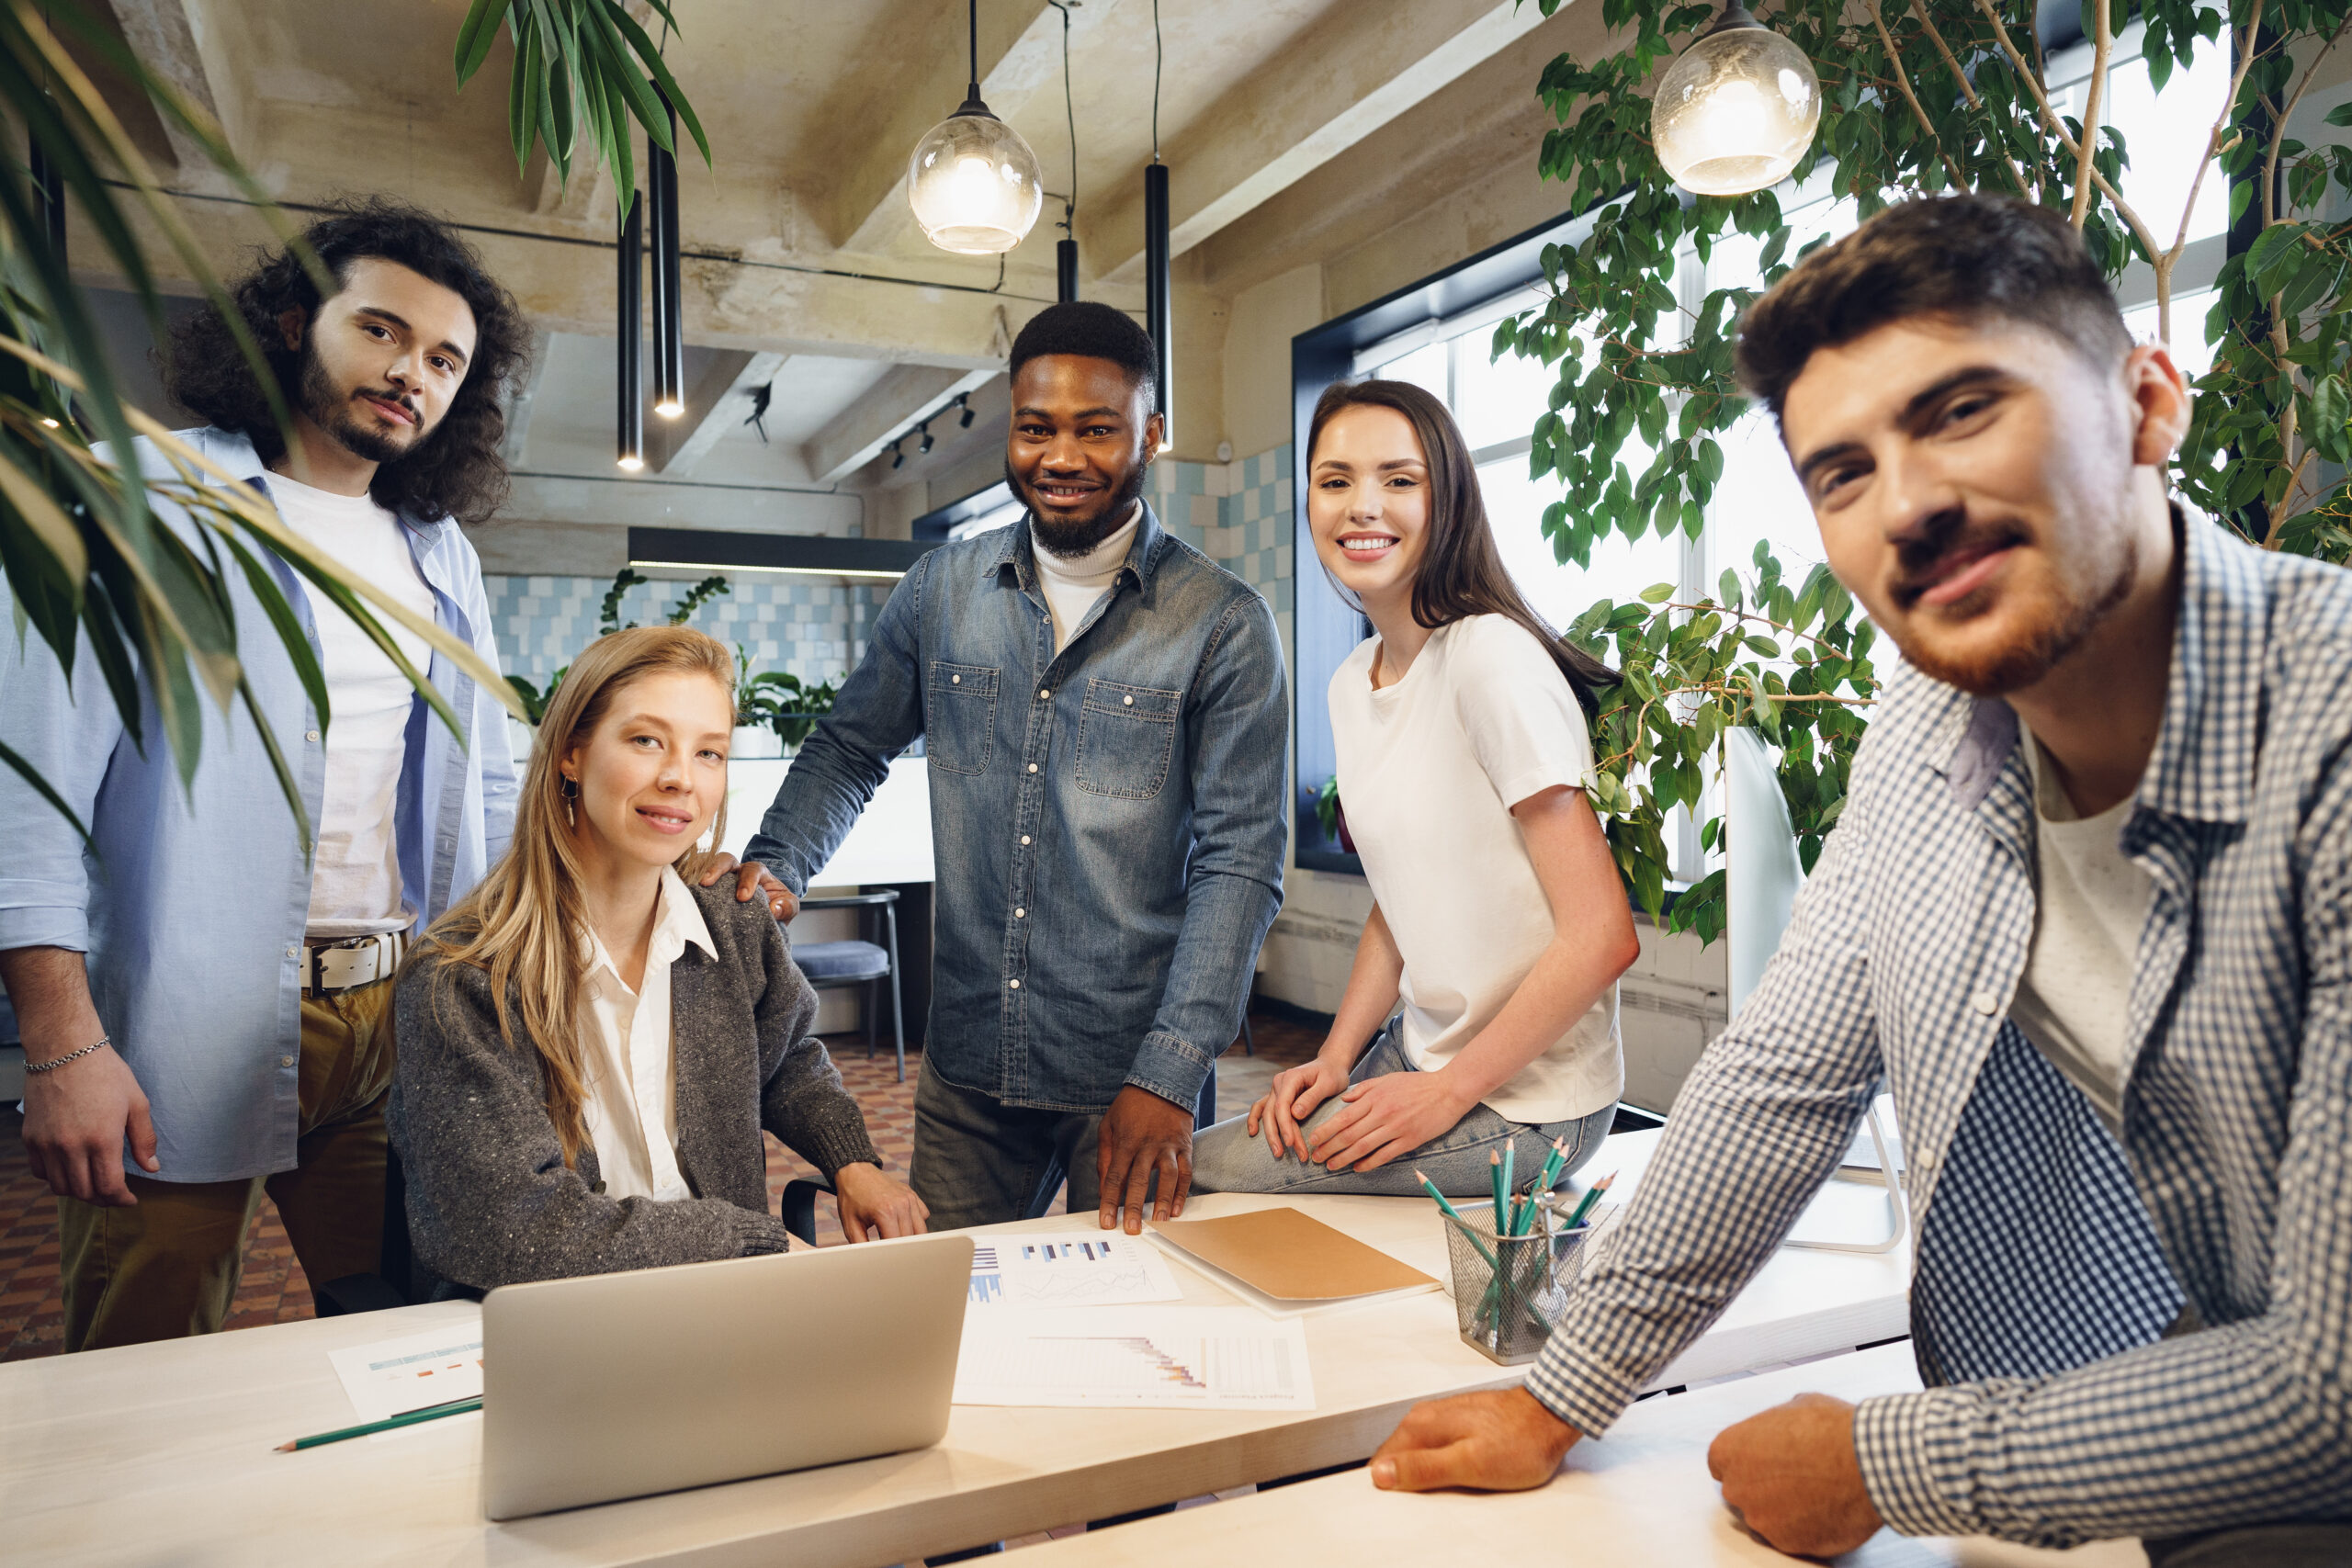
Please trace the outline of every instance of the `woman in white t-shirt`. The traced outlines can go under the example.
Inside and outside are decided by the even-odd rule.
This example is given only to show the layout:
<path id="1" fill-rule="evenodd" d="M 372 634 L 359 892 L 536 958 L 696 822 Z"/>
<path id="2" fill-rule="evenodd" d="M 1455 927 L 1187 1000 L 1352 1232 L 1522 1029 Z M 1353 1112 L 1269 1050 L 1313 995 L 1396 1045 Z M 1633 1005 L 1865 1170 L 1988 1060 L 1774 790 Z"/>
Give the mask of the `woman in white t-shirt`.
<path id="1" fill-rule="evenodd" d="M 1466 444 L 1441 401 L 1408 383 L 1376 380 L 1331 387 L 1317 403 L 1309 433 L 1308 514 L 1323 567 L 1376 629 L 1333 676 L 1329 700 L 1343 808 L 1374 898 L 1340 1008 L 1317 1057 L 1279 1075 L 1269 1096 L 1196 1139 L 1193 1186 L 1204 1190 L 1413 1194 L 1418 1168 L 1451 1195 L 1490 1192 L 1489 1155 L 1512 1143 L 1518 1174 L 1531 1183 L 1555 1139 L 1566 1139 L 1572 1170 L 1607 1136 L 1623 1078 L 1614 983 L 1639 953 L 1627 899 L 1601 829 L 1583 793 L 1594 767 L 1588 719 L 1614 672 L 1548 632 L 1513 588 L 1492 538 Z"/>

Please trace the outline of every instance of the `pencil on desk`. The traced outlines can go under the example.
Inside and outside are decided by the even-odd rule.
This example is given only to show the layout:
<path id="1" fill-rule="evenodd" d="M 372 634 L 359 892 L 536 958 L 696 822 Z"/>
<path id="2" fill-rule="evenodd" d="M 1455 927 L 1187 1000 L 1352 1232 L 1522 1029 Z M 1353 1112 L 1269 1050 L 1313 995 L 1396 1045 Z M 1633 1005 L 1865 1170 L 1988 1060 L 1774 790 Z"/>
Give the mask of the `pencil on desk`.
<path id="1" fill-rule="evenodd" d="M 1580 1201 L 1569 1218 L 1566 1228 L 1573 1229 L 1583 1223 L 1604 1191 L 1613 1183 L 1615 1172 L 1611 1172 L 1598 1180 Z"/>
<path id="2" fill-rule="evenodd" d="M 482 1396 L 475 1396 L 401 1414 L 388 1418 L 287 1441 L 277 1446 L 275 1451 L 288 1452 L 396 1429 L 406 1426 L 481 1409 Z"/>

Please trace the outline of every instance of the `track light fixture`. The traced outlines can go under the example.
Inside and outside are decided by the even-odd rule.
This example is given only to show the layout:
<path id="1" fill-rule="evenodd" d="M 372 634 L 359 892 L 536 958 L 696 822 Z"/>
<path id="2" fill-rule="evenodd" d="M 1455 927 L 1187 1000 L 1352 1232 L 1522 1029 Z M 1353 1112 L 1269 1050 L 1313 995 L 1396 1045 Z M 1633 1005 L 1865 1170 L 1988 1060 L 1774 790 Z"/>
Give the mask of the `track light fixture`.
<path id="1" fill-rule="evenodd" d="M 968 402 L 968 393 L 959 393 L 955 401 L 955 406 L 960 409 L 959 428 L 969 428 L 973 423 L 975 414 Z"/>
<path id="2" fill-rule="evenodd" d="M 928 428 L 929 421 L 924 421 L 918 426 L 920 436 L 918 451 L 922 455 L 928 455 L 933 448 L 934 439 Z"/>
<path id="3" fill-rule="evenodd" d="M 901 448 L 901 438 L 891 441 L 888 448 L 891 455 L 891 468 L 895 470 L 902 467 L 905 460 L 905 456 Z"/>

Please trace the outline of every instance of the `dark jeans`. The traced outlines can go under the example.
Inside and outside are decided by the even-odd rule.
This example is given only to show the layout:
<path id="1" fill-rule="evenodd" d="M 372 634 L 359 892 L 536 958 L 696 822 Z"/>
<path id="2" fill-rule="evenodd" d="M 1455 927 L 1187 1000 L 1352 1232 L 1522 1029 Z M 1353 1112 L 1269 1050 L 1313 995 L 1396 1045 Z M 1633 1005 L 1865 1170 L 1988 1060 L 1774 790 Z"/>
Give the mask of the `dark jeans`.
<path id="1" fill-rule="evenodd" d="M 2142 1541 L 2152 1568 L 2339 1568 L 2352 1562 L 2352 1523 L 2311 1523 L 2250 1527 Z"/>
<path id="2" fill-rule="evenodd" d="M 1011 1106 L 989 1094 L 951 1083 L 925 1064 L 916 1091 L 914 1145 L 909 1183 L 929 1210 L 928 1229 L 942 1231 L 1034 1218 L 1045 1213 L 1067 1178 L 1069 1213 L 1081 1215 L 1100 1209 L 1097 1154 L 1102 1112 L 1063 1111 Z M 1213 1067 L 1195 1111 L 1196 1126 L 1215 1116 L 1216 1079 Z"/>

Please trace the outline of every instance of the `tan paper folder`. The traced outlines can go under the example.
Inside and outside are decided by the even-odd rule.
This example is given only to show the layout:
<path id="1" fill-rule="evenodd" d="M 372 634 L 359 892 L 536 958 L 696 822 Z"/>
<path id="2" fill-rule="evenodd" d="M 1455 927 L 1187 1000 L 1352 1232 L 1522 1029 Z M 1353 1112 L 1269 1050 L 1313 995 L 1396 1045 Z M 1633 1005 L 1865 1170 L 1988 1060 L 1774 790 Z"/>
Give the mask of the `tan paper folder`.
<path id="1" fill-rule="evenodd" d="M 1153 1229 L 1171 1245 L 1276 1300 L 1288 1303 L 1329 1301 L 1437 1284 L 1429 1276 L 1292 1208 L 1275 1207 L 1215 1219 L 1155 1223 Z"/>

